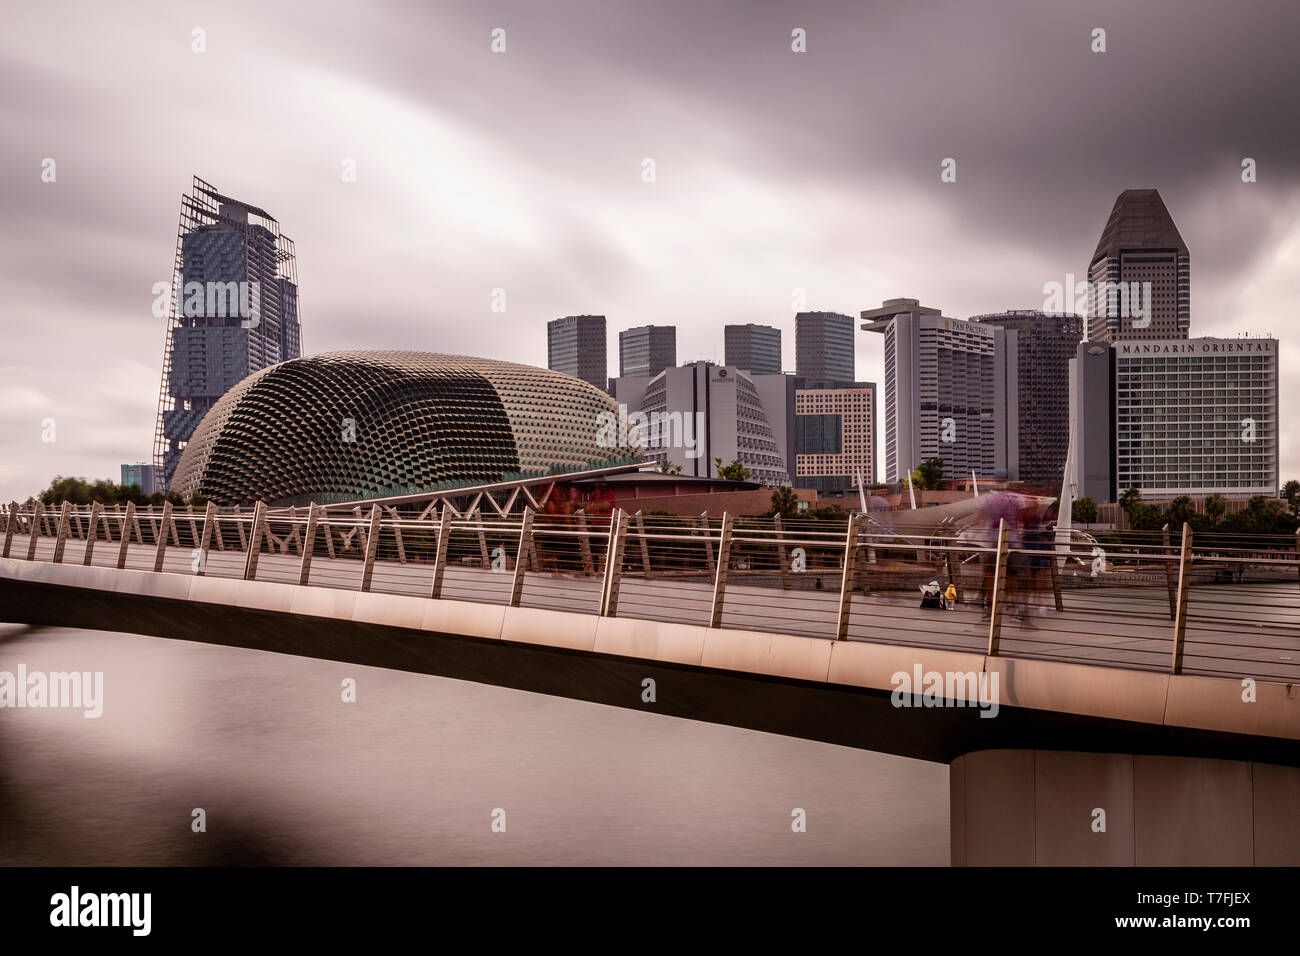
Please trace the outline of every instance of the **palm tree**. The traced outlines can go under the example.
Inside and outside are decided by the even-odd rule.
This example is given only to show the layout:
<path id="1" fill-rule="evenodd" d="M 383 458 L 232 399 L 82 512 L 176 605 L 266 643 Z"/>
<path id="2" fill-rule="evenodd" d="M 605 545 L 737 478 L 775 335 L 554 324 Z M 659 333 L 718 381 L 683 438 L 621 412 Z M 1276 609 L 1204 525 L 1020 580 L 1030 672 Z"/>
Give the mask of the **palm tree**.
<path id="1" fill-rule="evenodd" d="M 1293 479 L 1286 482 L 1281 489 L 1281 497 L 1287 501 L 1291 512 L 1293 516 L 1300 516 L 1300 481 Z"/>
<path id="2" fill-rule="evenodd" d="M 1118 503 L 1121 509 L 1132 521 L 1138 508 L 1141 503 L 1141 493 L 1136 487 L 1129 487 L 1119 496 Z"/>
<path id="3" fill-rule="evenodd" d="M 1206 497 L 1204 506 L 1206 515 L 1213 523 L 1217 524 L 1223 517 L 1226 511 L 1226 502 L 1221 494 L 1216 493 Z"/>
<path id="4" fill-rule="evenodd" d="M 1168 515 L 1171 526 L 1179 528 L 1188 521 L 1195 510 L 1190 497 L 1186 495 L 1180 495 L 1173 499 L 1169 506 Z"/>
<path id="5" fill-rule="evenodd" d="M 790 486 L 780 486 L 773 491 L 771 498 L 771 505 L 774 516 L 791 517 L 798 511 L 798 497 Z"/>

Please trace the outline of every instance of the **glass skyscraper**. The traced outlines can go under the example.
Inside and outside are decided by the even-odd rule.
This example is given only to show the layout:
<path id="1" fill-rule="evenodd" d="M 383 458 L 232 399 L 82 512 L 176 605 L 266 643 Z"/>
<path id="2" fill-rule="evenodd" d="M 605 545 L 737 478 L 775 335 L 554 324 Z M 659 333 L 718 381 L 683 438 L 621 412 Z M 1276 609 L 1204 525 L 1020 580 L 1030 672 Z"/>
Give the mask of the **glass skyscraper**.
<path id="1" fill-rule="evenodd" d="M 619 337 L 620 377 L 633 376 L 653 377 L 668 368 L 676 366 L 676 326 L 662 326 L 648 325 L 621 331 Z"/>
<path id="2" fill-rule="evenodd" d="M 608 390 L 606 339 L 606 318 L 602 315 L 582 315 L 559 318 L 548 322 L 548 368 L 588 382 L 603 390 Z"/>
<path id="3" fill-rule="evenodd" d="M 736 324 L 724 326 L 724 352 L 726 365 L 757 374 L 780 374 L 782 367 L 781 344 L 781 331 L 776 328 L 750 323 L 742 325 Z"/>
<path id="4" fill-rule="evenodd" d="M 795 373 L 809 381 L 850 383 L 855 380 L 855 339 L 854 320 L 851 316 L 828 312 L 801 312 L 796 315 L 796 348 Z"/>
<path id="5" fill-rule="evenodd" d="M 203 415 L 234 385 L 255 371 L 301 355 L 302 341 L 297 295 L 296 261 L 293 241 L 281 235 L 278 222 L 262 209 L 220 194 L 214 187 L 195 176 L 191 191 L 182 201 L 154 444 L 154 466 L 160 490 L 169 487 L 181 454 Z"/>

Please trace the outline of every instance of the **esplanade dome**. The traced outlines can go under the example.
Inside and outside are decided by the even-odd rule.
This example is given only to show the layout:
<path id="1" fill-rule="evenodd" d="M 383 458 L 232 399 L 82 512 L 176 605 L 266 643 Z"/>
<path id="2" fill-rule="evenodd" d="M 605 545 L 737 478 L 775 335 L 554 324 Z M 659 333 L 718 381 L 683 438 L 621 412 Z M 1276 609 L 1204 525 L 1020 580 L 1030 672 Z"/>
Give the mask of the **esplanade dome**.
<path id="1" fill-rule="evenodd" d="M 203 416 L 183 452 L 170 488 L 185 495 L 197 492 L 221 506 L 261 500 L 268 504 L 324 503 L 429 491 L 621 464 L 639 460 L 640 447 L 603 447 L 598 441 L 600 413 L 618 411 L 614 398 L 587 382 L 551 370 L 496 360 L 416 351 L 339 351 L 294 359 L 257 371 L 234 386 Z"/>

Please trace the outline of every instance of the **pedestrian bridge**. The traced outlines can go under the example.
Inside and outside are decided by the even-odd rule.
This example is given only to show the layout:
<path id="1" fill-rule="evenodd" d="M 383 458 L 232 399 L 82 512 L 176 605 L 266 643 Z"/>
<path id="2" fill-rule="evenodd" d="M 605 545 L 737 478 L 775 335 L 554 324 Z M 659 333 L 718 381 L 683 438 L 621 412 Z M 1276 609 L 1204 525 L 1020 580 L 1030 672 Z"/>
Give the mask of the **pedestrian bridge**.
<path id="1" fill-rule="evenodd" d="M 1300 570 L 1295 539 L 1128 533 L 1075 543 L 1049 555 L 1013 547 L 1005 526 L 984 545 L 950 536 L 903 536 L 874 530 L 862 515 L 835 522 L 710 516 L 456 513 L 417 517 L 378 507 L 346 513 L 321 509 L 186 512 L 65 506 L 58 510 L 6 508 L 0 567 L 0 620 L 121 631 L 409 670 L 950 763 L 954 863 L 1267 864 L 1300 862 Z M 919 583 L 955 584 L 959 599 L 953 610 L 921 609 Z M 1107 830 L 1093 828 L 1096 808 L 1107 809 Z"/>

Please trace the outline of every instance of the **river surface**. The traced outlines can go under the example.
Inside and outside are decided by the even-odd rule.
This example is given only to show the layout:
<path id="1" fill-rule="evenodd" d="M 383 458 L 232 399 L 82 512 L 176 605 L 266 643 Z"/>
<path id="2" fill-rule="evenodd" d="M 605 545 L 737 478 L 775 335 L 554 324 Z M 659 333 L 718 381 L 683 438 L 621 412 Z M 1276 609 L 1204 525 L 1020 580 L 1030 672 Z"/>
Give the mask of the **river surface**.
<path id="1" fill-rule="evenodd" d="M 87 720 L 81 710 L 0 708 L 0 864 L 545 865 L 947 865 L 949 858 L 948 769 L 939 764 L 443 678 L 218 646 L 107 632 L 0 625 L 0 672 L 103 671 L 103 716 Z M 342 702 L 343 679 L 356 680 L 356 702 Z M 191 829 L 196 807 L 206 814 L 206 833 Z M 791 830 L 796 807 L 806 814 L 806 832 Z"/>

